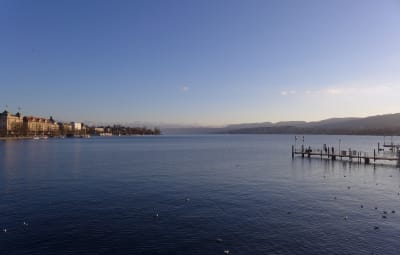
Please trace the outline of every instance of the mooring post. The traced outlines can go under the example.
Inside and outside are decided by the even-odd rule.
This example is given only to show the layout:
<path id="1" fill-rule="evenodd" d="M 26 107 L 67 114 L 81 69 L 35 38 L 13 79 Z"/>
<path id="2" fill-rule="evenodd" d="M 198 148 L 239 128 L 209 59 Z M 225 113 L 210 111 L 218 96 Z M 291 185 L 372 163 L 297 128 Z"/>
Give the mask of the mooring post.
<path id="1" fill-rule="evenodd" d="M 302 145 L 301 150 L 302 154 L 302 158 L 304 158 L 304 145 Z"/>
<path id="2" fill-rule="evenodd" d="M 349 148 L 349 161 L 353 161 L 352 160 L 351 148 Z"/>
<path id="3" fill-rule="evenodd" d="M 294 158 L 294 145 L 292 145 L 292 158 Z"/>
<path id="4" fill-rule="evenodd" d="M 374 164 L 376 160 L 376 150 L 374 148 Z"/>
<path id="5" fill-rule="evenodd" d="M 397 159 L 398 157 L 397 162 L 397 167 L 400 167 L 400 150 L 398 150 L 397 153 Z"/>

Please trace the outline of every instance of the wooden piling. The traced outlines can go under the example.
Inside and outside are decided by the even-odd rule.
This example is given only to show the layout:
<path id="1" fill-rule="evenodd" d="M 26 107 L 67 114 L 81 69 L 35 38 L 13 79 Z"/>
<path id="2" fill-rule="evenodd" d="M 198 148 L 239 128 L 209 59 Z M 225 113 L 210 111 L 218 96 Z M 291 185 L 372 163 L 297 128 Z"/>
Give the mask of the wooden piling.
<path id="1" fill-rule="evenodd" d="M 376 150 L 374 148 L 374 164 L 376 160 Z"/>
<path id="2" fill-rule="evenodd" d="M 354 158 L 358 164 L 366 163 L 364 164 L 371 164 L 373 159 L 373 164 L 375 165 L 377 161 L 391 161 L 397 163 L 397 167 L 400 167 L 400 145 L 396 145 L 395 149 L 396 155 L 382 155 L 374 149 L 372 154 L 369 155 L 360 151 L 352 151 L 350 147 L 348 150 L 343 150 L 344 154 L 340 153 L 343 151 L 339 151 L 339 153 L 335 153 L 333 147 L 326 147 L 321 150 L 316 149 L 312 150 L 310 146 L 307 147 L 301 144 L 301 150 L 296 150 L 295 145 L 292 145 L 291 150 L 291 155 L 293 159 L 297 155 L 303 158 L 305 157 L 310 158 L 314 156 L 322 159 L 327 158 L 331 160 L 341 160 L 339 159 L 348 160 L 352 162 Z"/>
<path id="3" fill-rule="evenodd" d="M 397 159 L 398 157 L 397 162 L 397 167 L 400 167 L 400 152 L 398 149 L 397 154 Z"/>
<path id="4" fill-rule="evenodd" d="M 349 148 L 349 161 L 352 161 L 352 157 L 351 148 Z"/>

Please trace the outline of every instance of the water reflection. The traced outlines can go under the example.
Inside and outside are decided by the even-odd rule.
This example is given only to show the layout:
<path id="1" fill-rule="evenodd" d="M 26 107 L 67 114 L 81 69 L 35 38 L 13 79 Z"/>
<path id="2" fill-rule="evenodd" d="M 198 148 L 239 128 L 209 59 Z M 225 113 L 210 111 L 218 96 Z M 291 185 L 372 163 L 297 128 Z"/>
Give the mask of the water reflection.
<path id="1" fill-rule="evenodd" d="M 0 188 L 0 226 L 6 226 L 11 234 L 0 238 L 0 245 L 4 254 L 57 254 L 65 252 L 63 245 L 68 242 L 71 253 L 97 253 L 99 247 L 114 254 L 222 254 L 226 248 L 234 254 L 368 254 L 375 252 L 382 254 L 396 254 L 399 247 L 400 219 L 399 170 L 390 166 L 368 165 L 345 161 L 296 157 L 291 161 L 287 136 L 212 136 L 188 137 L 165 137 L 146 139 L 131 139 L 50 140 L 42 143 L 27 141 L 10 144 L 0 144 L 2 153 L 0 160 L 1 173 Z M 332 137 L 321 137 L 314 142 L 321 144 Z M 6 185 L 15 192 L 9 193 L 3 192 Z M 396 213 L 387 213 L 386 218 L 382 218 L 383 210 Z M 29 222 L 28 228 L 23 226 L 24 221 Z M 44 242 L 47 250 L 43 251 Z M 216 241 L 220 237 L 222 243 Z"/>
<path id="2" fill-rule="evenodd" d="M 1 150 L 0 158 L 1 156 L 0 163 L 1 169 L 3 169 L 2 173 L 3 173 L 7 176 L 9 175 L 13 168 L 15 168 L 19 157 L 20 159 L 21 155 L 17 148 L 18 148 L 18 144 L 14 141 L 5 141 L 0 143 L 0 152 Z"/>

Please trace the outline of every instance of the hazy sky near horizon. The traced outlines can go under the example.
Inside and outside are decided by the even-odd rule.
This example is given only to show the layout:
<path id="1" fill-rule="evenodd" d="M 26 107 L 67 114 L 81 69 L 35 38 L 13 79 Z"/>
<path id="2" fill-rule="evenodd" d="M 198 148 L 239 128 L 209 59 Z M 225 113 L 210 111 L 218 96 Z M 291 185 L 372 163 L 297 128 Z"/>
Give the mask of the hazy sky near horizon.
<path id="1" fill-rule="evenodd" d="M 166 123 L 216 125 L 232 123 L 295 120 L 318 120 L 331 117 L 362 116 L 400 112 L 400 1 L 378 0 L 297 1 L 217 0 L 180 1 L 168 0 L 108 1 L 0 0 L 0 105 L 3 109 L 7 103 L 10 111 L 17 112 L 19 105 L 25 115 L 53 116 L 59 120 Z"/>

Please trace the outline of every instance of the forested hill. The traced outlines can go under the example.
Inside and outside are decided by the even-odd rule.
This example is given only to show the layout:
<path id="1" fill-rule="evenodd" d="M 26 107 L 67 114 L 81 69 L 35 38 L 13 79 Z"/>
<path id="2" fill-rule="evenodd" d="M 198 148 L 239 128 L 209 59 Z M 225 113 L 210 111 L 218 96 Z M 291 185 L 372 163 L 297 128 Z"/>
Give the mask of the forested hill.
<path id="1" fill-rule="evenodd" d="M 267 134 L 271 133 L 284 134 L 300 133 L 309 134 L 342 134 L 377 135 L 400 135 L 400 113 L 395 114 L 391 114 L 372 116 L 364 118 L 335 118 L 314 122 L 286 122 L 284 126 L 280 123 L 264 126 L 226 130 L 227 131 L 221 130 L 222 133 L 243 134 Z"/>
<path id="2" fill-rule="evenodd" d="M 289 121 L 273 123 L 271 122 L 236 124 L 218 128 L 202 127 L 193 127 L 170 129 L 165 129 L 165 133 L 184 134 L 332 134 L 377 135 L 400 135 L 400 113 L 389 114 L 373 116 L 362 118 L 332 118 L 314 122 L 296 121 Z"/>

